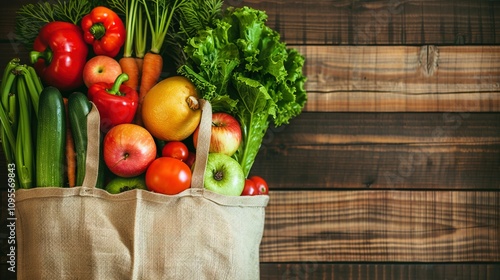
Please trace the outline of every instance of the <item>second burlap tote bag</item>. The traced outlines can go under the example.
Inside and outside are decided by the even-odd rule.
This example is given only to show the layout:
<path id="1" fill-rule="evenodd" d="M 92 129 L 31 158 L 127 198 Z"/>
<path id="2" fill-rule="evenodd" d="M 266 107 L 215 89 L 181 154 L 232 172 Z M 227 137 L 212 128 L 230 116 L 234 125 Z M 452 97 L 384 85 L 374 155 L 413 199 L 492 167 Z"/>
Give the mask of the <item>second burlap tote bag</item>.
<path id="1" fill-rule="evenodd" d="M 94 106 L 88 117 L 89 142 L 86 177 L 82 186 L 71 188 L 38 188 L 16 191 L 16 228 L 18 259 L 18 279 L 101 279 L 105 280 L 118 279 L 259 279 L 259 249 L 264 227 L 265 210 L 269 196 L 231 197 L 217 194 L 203 189 L 203 178 L 208 152 L 211 124 L 211 105 L 203 101 L 200 139 L 191 188 L 177 195 L 169 196 L 142 190 L 131 190 L 114 196 L 104 190 L 95 188 L 99 155 L 99 114 Z"/>

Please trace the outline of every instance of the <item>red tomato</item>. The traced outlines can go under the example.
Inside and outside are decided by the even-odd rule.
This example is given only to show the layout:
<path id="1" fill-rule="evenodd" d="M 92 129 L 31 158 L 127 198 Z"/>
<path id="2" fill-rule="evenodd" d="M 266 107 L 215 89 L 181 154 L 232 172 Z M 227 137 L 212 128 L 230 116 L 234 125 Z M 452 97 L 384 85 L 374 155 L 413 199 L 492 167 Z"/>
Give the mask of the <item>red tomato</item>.
<path id="1" fill-rule="evenodd" d="M 255 182 L 249 179 L 245 179 L 245 185 L 241 195 L 244 196 L 249 196 L 256 195 L 258 194 L 258 190 L 256 185 Z"/>
<path id="2" fill-rule="evenodd" d="M 259 176 L 253 176 L 249 178 L 251 180 L 255 183 L 258 191 L 257 194 L 268 194 L 269 192 L 269 188 L 266 181 L 261 177 Z"/>
<path id="3" fill-rule="evenodd" d="M 162 149 L 162 156 L 165 157 L 172 157 L 178 159 L 182 161 L 186 161 L 187 160 L 189 155 L 189 151 L 187 147 L 183 142 L 177 141 L 170 141 L 172 142 L 167 142 L 163 148 Z"/>
<path id="4" fill-rule="evenodd" d="M 175 158 L 169 157 L 159 157 L 152 162 L 146 171 L 145 180 L 148 190 L 159 193 L 170 195 L 178 194 L 190 187 L 192 174 L 190 168 L 183 162 Z"/>

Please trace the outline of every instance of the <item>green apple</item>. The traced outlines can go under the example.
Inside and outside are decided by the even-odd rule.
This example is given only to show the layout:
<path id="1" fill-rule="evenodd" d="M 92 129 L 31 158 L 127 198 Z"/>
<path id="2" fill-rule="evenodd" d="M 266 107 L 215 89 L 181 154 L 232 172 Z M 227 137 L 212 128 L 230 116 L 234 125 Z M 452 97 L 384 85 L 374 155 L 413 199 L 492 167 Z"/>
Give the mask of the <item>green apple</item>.
<path id="1" fill-rule="evenodd" d="M 106 185 L 105 190 L 112 194 L 115 194 L 134 189 L 142 189 L 147 190 L 147 188 L 145 182 L 144 176 L 138 176 L 134 177 L 127 177 L 129 178 L 121 177 L 116 177 L 113 179 Z"/>
<path id="2" fill-rule="evenodd" d="M 219 153 L 210 153 L 208 156 L 206 169 L 204 177 L 204 187 L 209 190 L 219 194 L 230 196 L 240 196 L 243 190 L 245 182 L 245 177 L 241 166 L 236 160 L 225 154 Z"/>

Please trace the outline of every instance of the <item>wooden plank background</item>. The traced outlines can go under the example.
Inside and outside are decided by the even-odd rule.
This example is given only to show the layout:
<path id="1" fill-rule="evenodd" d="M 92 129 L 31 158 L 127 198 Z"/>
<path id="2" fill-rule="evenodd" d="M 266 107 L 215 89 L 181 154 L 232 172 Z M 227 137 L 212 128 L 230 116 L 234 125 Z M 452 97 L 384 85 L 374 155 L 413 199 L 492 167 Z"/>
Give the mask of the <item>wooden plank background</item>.
<path id="1" fill-rule="evenodd" d="M 500 46 L 446 46 L 424 45 L 422 46 L 303 46 L 297 47 L 308 59 L 306 63 L 308 100 L 306 111 L 337 111 L 360 112 L 405 111 L 431 112 L 436 111 L 466 111 L 473 112 L 498 111 L 500 107 L 500 78 L 497 73 L 500 66 Z"/>
<path id="2" fill-rule="evenodd" d="M 500 96 L 499 1 L 328 1 L 242 1 L 242 4 L 268 10 L 270 25 L 278 29 L 289 46 L 297 48 L 306 56 L 307 89 L 309 99 L 303 114 L 284 127 L 270 129 L 252 172 L 267 177 L 273 187 L 261 249 L 262 279 L 496 279 L 500 270 L 500 206 L 500 123 L 499 104 Z"/>
<path id="3" fill-rule="evenodd" d="M 498 279 L 500 269 L 500 0 L 369 0 L 257 1 L 230 0 L 225 3 L 236 6 L 246 5 L 267 11 L 269 25 L 279 31 L 289 46 L 299 49 L 306 57 L 307 90 L 309 99 L 304 113 L 285 126 L 269 129 L 252 172 L 266 177 L 272 189 L 261 248 L 261 279 L 414 279 L 431 280 L 454 279 Z M 0 68 L 14 55 L 27 59 L 27 52 L 13 37 L 14 10 L 28 0 L 6 2 L 0 22 Z M 5 181 L 5 163 L 0 161 L 1 181 Z M 4 192 L 1 208 L 6 208 Z M 5 232 L 0 244 L 5 247 Z M 7 221 L 1 216 L 2 229 Z"/>
<path id="4" fill-rule="evenodd" d="M 268 178 L 275 190 L 310 189 L 373 188 L 382 189 L 481 189 L 498 190 L 500 186 L 499 176 L 500 166 L 500 117 L 498 113 L 445 112 L 441 113 L 345 113 L 305 112 L 287 125 L 277 128 L 271 128 L 265 138 L 252 173 Z"/>

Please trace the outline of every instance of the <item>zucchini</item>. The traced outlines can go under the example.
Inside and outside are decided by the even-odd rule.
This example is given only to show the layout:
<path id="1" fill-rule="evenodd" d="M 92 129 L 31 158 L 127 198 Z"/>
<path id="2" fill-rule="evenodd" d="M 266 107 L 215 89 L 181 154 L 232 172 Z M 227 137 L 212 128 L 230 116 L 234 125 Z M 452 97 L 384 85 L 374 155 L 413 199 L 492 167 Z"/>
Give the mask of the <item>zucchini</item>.
<path id="1" fill-rule="evenodd" d="M 40 94 L 39 101 L 36 148 L 36 187 L 64 187 L 64 182 L 65 145 L 66 134 L 65 119 L 65 109 L 62 95 L 58 89 L 51 86 L 44 88 Z"/>
<path id="2" fill-rule="evenodd" d="M 76 158 L 76 186 L 82 186 L 85 175 L 86 165 L 87 143 L 87 118 L 92 106 L 85 94 L 78 92 L 73 92 L 68 98 L 68 120 L 69 118 L 71 132 L 73 136 L 75 146 Z"/>

